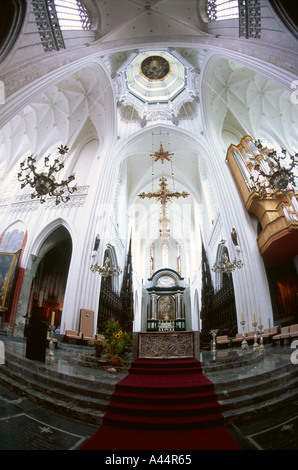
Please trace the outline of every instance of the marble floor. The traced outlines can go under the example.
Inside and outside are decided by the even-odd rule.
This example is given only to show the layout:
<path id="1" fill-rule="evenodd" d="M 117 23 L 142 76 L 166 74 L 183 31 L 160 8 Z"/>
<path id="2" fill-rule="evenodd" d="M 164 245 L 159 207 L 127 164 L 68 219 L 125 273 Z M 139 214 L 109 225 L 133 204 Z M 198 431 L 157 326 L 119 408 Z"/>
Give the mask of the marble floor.
<path id="1" fill-rule="evenodd" d="M 0 450 L 75 450 L 97 430 L 96 426 L 73 420 L 48 410 L 31 402 L 27 398 L 21 397 L 0 385 Z M 276 410 L 269 413 L 263 413 L 228 426 L 230 431 L 242 446 L 244 450 L 298 450 L 298 394 L 295 399 L 291 399 L 287 404 L 283 404 Z M 238 381 L 250 374 L 257 374 L 257 369 L 268 370 L 282 361 L 286 364 L 289 360 L 292 350 L 288 347 L 268 346 L 263 360 L 255 363 L 253 367 L 245 366 L 238 368 L 214 368 L 214 359 L 212 359 L 209 351 L 204 351 L 201 355 L 202 364 L 206 366 L 206 375 L 217 384 L 233 377 Z M 105 371 L 81 366 L 78 360 L 78 353 L 73 349 L 64 347 L 56 350 L 56 360 L 55 367 L 66 374 L 76 375 L 80 377 L 88 376 L 88 379 L 103 380 L 115 385 L 125 374 L 126 370 L 115 375 L 109 374 Z M 0 336 L 4 341 L 6 351 L 11 351 L 15 354 L 24 355 L 25 342 L 12 340 Z M 215 363 L 220 364 L 221 358 L 227 357 L 228 351 L 218 351 Z M 238 354 L 234 350 L 232 354 Z"/>

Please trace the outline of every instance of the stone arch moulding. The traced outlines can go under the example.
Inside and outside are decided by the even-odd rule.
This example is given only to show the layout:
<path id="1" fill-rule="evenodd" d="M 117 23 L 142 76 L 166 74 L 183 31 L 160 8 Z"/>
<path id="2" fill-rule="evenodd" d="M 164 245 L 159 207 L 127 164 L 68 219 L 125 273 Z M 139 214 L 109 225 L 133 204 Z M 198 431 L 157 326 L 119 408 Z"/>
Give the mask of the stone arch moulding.
<path id="1" fill-rule="evenodd" d="M 107 244 L 103 256 L 103 265 L 105 262 L 107 257 L 109 257 L 111 265 L 113 268 L 117 268 L 119 266 L 118 261 L 116 250 L 114 246 L 110 244 Z M 119 277 L 117 276 L 112 276 L 112 287 L 117 290 L 119 290 Z"/>
<path id="2" fill-rule="evenodd" d="M 31 245 L 30 254 L 27 250 L 26 257 L 26 264 L 31 263 L 30 256 L 37 257 L 39 254 L 43 244 L 50 234 L 60 227 L 64 227 L 68 232 L 70 236 L 73 247 L 74 245 L 74 241 L 76 237 L 75 231 L 73 227 L 69 222 L 62 218 L 58 218 L 46 225 L 37 236 Z M 28 249 L 29 251 L 29 246 Z"/>
<path id="3" fill-rule="evenodd" d="M 28 232 L 26 225 L 23 221 L 19 219 L 11 223 L 6 227 L 4 229 L 0 234 L 0 251 L 2 251 L 1 249 L 1 245 L 5 236 L 5 234 L 16 229 L 18 229 L 22 228 L 23 236 L 22 241 L 20 245 L 15 251 L 16 251 L 21 248 L 22 248 L 22 254 L 24 253 L 23 252 L 27 242 Z M 23 256 L 21 255 L 20 260 L 21 262 L 21 257 Z"/>
<path id="4" fill-rule="evenodd" d="M 220 243 L 217 248 L 216 259 L 215 263 L 217 264 L 221 262 L 223 254 L 227 254 L 228 258 L 230 259 L 229 251 L 225 244 L 221 243 Z M 222 287 L 223 275 L 222 273 L 215 272 L 215 290 L 218 291 Z"/>
<path id="5" fill-rule="evenodd" d="M 61 325 L 65 294 L 68 283 L 69 271 L 73 250 L 71 234 L 65 224 L 60 223 L 58 224 L 50 224 L 51 230 L 48 225 L 45 237 L 45 229 L 42 232 L 43 237 L 39 237 L 42 244 L 39 245 L 38 258 L 34 263 L 28 275 L 26 296 L 29 298 L 26 302 L 27 310 L 26 314 L 30 317 L 34 317 L 40 321 L 45 321 L 49 322 L 53 311 L 55 311 L 55 325 Z M 31 254 L 32 262 L 35 260 Z"/>
<path id="6" fill-rule="evenodd" d="M 178 273 L 172 269 L 168 268 L 164 268 L 166 269 L 161 269 L 155 272 L 151 278 L 149 279 L 152 280 L 154 286 L 157 286 L 158 284 L 159 279 L 163 277 L 164 276 L 168 276 L 173 279 L 174 283 L 175 281 L 175 286 L 179 286 L 180 281 L 184 280 L 183 279 Z"/>

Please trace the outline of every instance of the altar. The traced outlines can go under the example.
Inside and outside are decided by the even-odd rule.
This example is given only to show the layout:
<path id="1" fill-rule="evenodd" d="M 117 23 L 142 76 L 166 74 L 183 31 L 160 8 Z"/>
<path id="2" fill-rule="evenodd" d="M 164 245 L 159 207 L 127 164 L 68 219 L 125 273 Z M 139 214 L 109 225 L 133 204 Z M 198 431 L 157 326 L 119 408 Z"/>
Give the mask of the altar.
<path id="1" fill-rule="evenodd" d="M 185 288 L 184 283 L 184 279 L 175 271 L 171 269 L 162 269 L 154 273 L 154 274 L 148 281 L 147 291 L 149 296 L 149 301 L 147 313 L 147 331 L 158 331 L 163 332 L 184 331 L 186 328 L 185 312 L 184 303 L 184 292 Z"/>
<path id="2" fill-rule="evenodd" d="M 199 358 L 200 351 L 199 336 L 199 331 L 185 331 L 183 332 L 150 332 L 138 333 L 137 349 L 137 357 L 140 359 L 180 359 Z"/>

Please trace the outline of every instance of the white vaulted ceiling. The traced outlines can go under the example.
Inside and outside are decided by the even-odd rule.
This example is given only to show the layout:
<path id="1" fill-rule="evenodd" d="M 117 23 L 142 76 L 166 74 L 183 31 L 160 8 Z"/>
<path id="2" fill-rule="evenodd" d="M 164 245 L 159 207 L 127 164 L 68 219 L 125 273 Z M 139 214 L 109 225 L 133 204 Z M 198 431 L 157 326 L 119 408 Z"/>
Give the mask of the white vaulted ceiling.
<path id="1" fill-rule="evenodd" d="M 174 99 L 161 105 L 148 105 L 128 92 L 124 78 L 129 64 L 128 57 L 136 58 L 136 53 L 116 53 L 102 57 L 112 75 L 117 70 L 118 76 L 113 80 L 115 97 L 118 102 L 118 123 L 120 127 L 125 123 L 125 130 L 122 136 L 127 137 L 130 133 L 139 132 L 142 127 L 142 119 L 145 112 L 147 120 L 144 127 L 147 132 L 148 141 L 137 140 L 139 148 L 133 150 L 133 154 L 148 155 L 152 152 L 152 133 L 149 129 L 149 125 L 162 125 L 171 127 L 171 148 L 178 156 L 182 151 L 184 158 L 180 174 L 193 175 L 192 165 L 195 149 L 181 148 L 175 130 L 182 129 L 196 136 L 204 131 L 202 123 L 202 99 L 206 100 L 211 109 L 208 119 L 219 137 L 225 130 L 235 129 L 236 124 L 240 130 L 250 133 L 256 138 L 271 135 L 277 139 L 282 139 L 282 145 L 290 147 L 293 142 L 297 142 L 297 107 L 291 101 L 290 92 L 265 76 L 227 59 L 219 58 L 212 72 L 211 77 L 204 74 L 204 68 L 198 72 L 196 68 L 200 66 L 200 57 L 204 57 L 204 52 L 190 48 L 178 49 L 170 52 L 176 54 L 184 63 L 185 71 L 188 80 L 184 91 Z M 28 153 L 39 154 L 50 150 L 57 145 L 74 143 L 82 130 L 86 139 L 97 138 L 100 142 L 107 133 L 107 107 L 105 101 L 105 94 L 96 71 L 91 67 L 86 67 L 52 85 L 44 92 L 31 102 L 5 126 L 0 131 L 0 168 L 2 175 Z M 143 175 L 136 175 L 134 170 L 134 180 L 140 181 Z M 157 136 L 154 143 L 157 151 L 160 143 Z M 128 127 L 133 121 L 134 127 Z"/>
<path id="2" fill-rule="evenodd" d="M 82 130 L 84 130 L 84 137 L 87 141 L 93 138 L 101 140 L 106 131 L 105 98 L 97 72 L 91 67 L 87 67 L 52 85 L 31 102 L 5 126 L 0 131 L 0 166 L 3 172 L 10 169 L 20 158 L 24 158 L 29 154 L 42 155 L 62 144 L 73 145 Z"/>
<path id="3" fill-rule="evenodd" d="M 293 146 L 298 147 L 297 123 L 298 115 L 298 108 L 291 98 L 291 92 L 269 78 L 246 67 L 226 59 L 221 59 L 215 65 L 209 84 L 205 85 L 210 91 L 213 122 L 219 132 L 233 128 L 238 120 L 238 126 L 244 133 L 249 133 L 256 138 L 266 137 L 270 139 L 270 135 L 277 142 L 282 142 L 289 152 L 293 151 Z"/>
<path id="4" fill-rule="evenodd" d="M 253 68 L 252 61 L 246 63 L 244 55 L 240 63 L 225 54 L 220 47 L 220 37 L 216 51 L 201 44 L 200 39 L 209 36 L 198 14 L 198 2 L 194 0 L 96 0 L 99 16 L 96 40 L 92 46 L 99 46 L 96 54 L 79 69 L 66 75 L 61 69 L 61 77 L 37 95 L 0 130 L 0 177 L 4 178 L 30 153 L 41 155 L 62 144 L 70 146 L 70 157 L 75 150 L 75 158 L 84 158 L 85 153 L 79 151 L 87 142 L 98 141 L 100 146 L 113 134 L 116 151 L 120 145 L 119 158 L 126 174 L 126 191 L 128 210 L 136 204 L 144 209 L 142 214 L 148 214 L 152 207 L 149 201 L 138 199 L 139 192 L 157 189 L 160 176 L 168 177 L 169 186 L 173 184 L 173 172 L 176 190 L 190 192 L 190 199 L 171 205 L 179 221 L 175 228 L 192 227 L 194 203 L 202 204 L 204 190 L 210 186 L 207 172 L 203 173 L 204 159 L 210 158 L 206 135 L 208 128 L 212 130 L 221 148 L 249 133 L 255 138 L 272 136 L 291 151 L 291 144 L 297 144 L 297 105 L 291 103 L 291 94 L 270 76 Z M 150 55 L 164 54 L 172 65 L 171 73 L 161 82 L 139 81 L 139 58 Z M 152 153 L 159 150 L 160 145 L 174 154 L 171 164 L 156 162 L 152 178 Z M 150 218 L 152 225 L 158 225 L 158 206 L 154 205 Z M 178 88 L 169 88 L 172 77 Z M 99 70 L 104 70 L 106 80 L 104 84 Z M 213 195 L 207 196 L 215 207 Z M 151 85 L 158 85 L 153 93 Z M 170 92 L 161 95 L 161 89 Z M 170 219 L 176 218 L 172 212 Z"/>
<path id="5" fill-rule="evenodd" d="M 134 38 L 150 37 L 153 39 L 158 36 L 186 36 L 193 35 L 198 36 L 207 34 L 203 31 L 202 24 L 199 19 L 197 8 L 198 0 L 108 0 L 96 0 L 100 13 L 99 36 L 101 42 L 122 41 L 130 41 Z"/>
<path id="6" fill-rule="evenodd" d="M 171 51 L 183 64 L 187 78 L 185 89 L 180 95 L 167 102 L 149 105 L 129 92 L 125 78 L 130 64 L 137 56 L 136 50 L 102 56 L 108 71 L 113 77 L 115 99 L 118 103 L 118 121 L 119 129 L 124 125 L 122 137 L 126 139 L 135 133 L 141 133 L 141 137 L 125 148 L 122 159 L 127 160 L 128 182 L 128 200 L 136 197 L 141 186 L 149 188 L 152 186 L 151 164 L 150 154 L 159 149 L 161 141 L 166 151 L 169 146 L 174 154 L 173 161 L 176 184 L 189 191 L 197 198 L 201 191 L 197 165 L 201 155 L 196 146 L 185 139 L 181 139 L 181 130 L 197 138 L 205 130 L 202 121 L 202 100 L 208 101 L 210 111 L 208 121 L 219 137 L 226 131 L 234 132 L 238 127 L 239 135 L 248 132 L 257 138 L 271 135 L 277 138 L 282 136 L 284 146 L 297 141 L 297 130 L 295 126 L 297 119 L 297 107 L 291 103 L 289 92 L 273 81 L 263 75 L 227 59 L 219 58 L 212 70 L 211 77 L 206 75 L 201 68 L 206 52 L 191 48 L 178 48 Z M 79 140 L 97 139 L 100 143 L 111 130 L 107 127 L 107 113 L 111 113 L 111 104 L 105 103 L 105 93 L 96 70 L 91 67 L 86 67 L 52 85 L 44 92 L 31 102 L 0 131 L 0 168 L 4 174 L 28 154 L 43 154 L 62 144 L 80 145 Z M 167 171 L 167 175 L 171 180 L 171 168 L 164 165 L 155 165 L 156 179 Z M 146 114 L 147 121 L 142 124 L 143 113 Z M 159 54 L 158 48 L 149 53 Z"/>

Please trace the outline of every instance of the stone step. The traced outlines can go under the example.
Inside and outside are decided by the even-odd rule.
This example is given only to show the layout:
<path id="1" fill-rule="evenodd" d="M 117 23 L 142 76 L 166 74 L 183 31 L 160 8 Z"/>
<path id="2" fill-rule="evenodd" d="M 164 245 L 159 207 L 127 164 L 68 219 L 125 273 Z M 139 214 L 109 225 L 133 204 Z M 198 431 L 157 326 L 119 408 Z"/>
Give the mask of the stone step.
<path id="1" fill-rule="evenodd" d="M 75 419 L 100 426 L 116 384 L 126 375 L 126 371 L 116 375 L 110 381 L 105 372 L 94 378 L 93 371 L 86 366 L 83 374 L 70 374 L 62 369 L 56 368 L 37 361 L 31 361 L 22 356 L 6 352 L 5 359 L 7 364 L 0 367 L 0 383 L 19 394 L 51 410 Z M 217 398 L 222 408 L 222 413 L 227 421 L 233 422 L 251 416 L 255 413 L 267 412 L 290 400 L 298 399 L 298 368 L 291 364 L 287 365 L 281 363 L 267 371 L 254 375 L 253 361 L 261 361 L 262 359 L 252 354 L 251 358 L 247 357 L 243 360 L 249 368 L 250 373 L 245 377 L 243 361 L 237 359 L 237 369 L 234 363 L 202 364 L 204 372 L 210 370 L 206 375 L 214 384 Z M 221 374 L 221 369 L 229 372 L 223 375 L 230 377 L 225 380 Z M 73 368 L 77 369 L 74 361 Z"/>
<path id="2" fill-rule="evenodd" d="M 90 424 L 94 424 L 100 426 L 105 412 L 87 408 L 86 406 L 80 407 L 70 402 L 63 401 L 42 392 L 30 388 L 30 384 L 21 384 L 20 382 L 16 382 L 9 377 L 3 375 L 0 370 L 0 383 L 20 396 L 28 398 L 32 402 L 42 406 L 49 410 L 63 415 L 75 420 Z"/>
<path id="3" fill-rule="evenodd" d="M 231 422 L 251 417 L 253 413 L 257 410 L 259 414 L 275 409 L 284 403 L 295 400 L 298 396 L 298 369 L 290 363 L 286 365 L 282 364 L 276 365 L 275 369 L 254 375 L 253 374 L 246 377 L 241 377 L 241 367 L 239 370 L 239 377 L 222 382 L 216 381 L 211 374 L 206 376 L 215 382 L 215 390 L 218 400 L 221 405 L 223 414 L 227 421 Z"/>
<path id="4" fill-rule="evenodd" d="M 151 416 L 143 417 L 145 416 L 134 416 L 132 415 L 128 416 L 107 412 L 103 419 L 103 423 L 112 426 L 123 427 L 128 428 L 143 429 L 145 424 L 146 429 L 159 430 L 182 430 L 197 429 L 207 427 L 220 425 L 224 423 L 224 419 L 221 413 L 216 413 L 216 412 L 205 415 L 184 416 L 181 418 L 178 416 L 172 415 L 174 416 L 161 419 L 159 417 Z"/>
<path id="5" fill-rule="evenodd" d="M 81 377 L 77 375 L 71 375 L 58 370 L 52 369 L 44 364 L 40 363 L 32 362 L 26 359 L 18 357 L 8 353 L 5 358 L 8 371 L 15 374 L 16 378 L 25 375 L 27 380 L 36 380 L 48 384 L 52 384 L 66 392 L 74 392 L 79 394 L 93 397 L 107 399 L 114 390 L 114 385 L 107 381 L 103 378 L 99 381 L 91 379 L 92 375 L 89 377 Z"/>
<path id="6" fill-rule="evenodd" d="M 81 421 L 92 424 L 100 425 L 107 406 L 110 400 L 114 388 L 113 384 L 103 380 L 99 381 L 90 380 L 74 376 L 66 375 L 53 370 L 42 363 L 32 362 L 28 360 L 8 353 L 5 357 L 7 363 L 1 366 L 0 371 L 0 383 L 10 389 L 22 396 L 27 398 L 51 410 Z"/>
<path id="7" fill-rule="evenodd" d="M 294 369 L 285 370 L 285 368 L 281 368 L 269 373 L 265 373 L 255 377 L 246 378 L 245 380 L 226 382 L 224 384 L 218 383 L 216 384 L 215 389 L 219 400 L 227 400 L 258 393 L 268 389 L 268 385 L 270 389 L 287 386 L 292 382 L 297 383 L 298 370 L 293 368 Z"/>
<path id="8" fill-rule="evenodd" d="M 10 367 L 5 376 L 9 378 L 11 383 L 14 382 L 19 384 L 23 388 L 28 387 L 32 393 L 35 391 L 46 396 L 51 397 L 60 401 L 66 401 L 69 407 L 72 404 L 92 409 L 105 411 L 107 402 L 108 402 L 110 398 L 109 394 L 102 398 L 102 394 L 95 395 L 97 394 L 92 390 L 88 394 L 88 389 L 83 387 L 76 387 L 71 385 L 65 381 L 54 379 L 50 380 L 49 378 L 45 379 L 41 374 L 37 374 L 35 378 L 31 373 L 25 375 L 18 372 L 16 367 L 13 371 Z M 3 378 L 3 369 L 1 369 L 2 374 L 1 375 Z"/>
<path id="9" fill-rule="evenodd" d="M 242 407 L 241 408 L 231 407 L 222 412 L 223 415 L 227 424 L 232 423 L 236 423 L 245 419 L 258 418 L 263 414 L 272 412 L 277 409 L 294 401 L 298 398 L 297 385 L 296 381 L 296 390 L 293 389 L 290 393 L 283 390 L 282 394 L 279 395 L 273 398 L 267 398 L 267 400 L 263 402 L 250 404 Z"/>
<path id="10" fill-rule="evenodd" d="M 251 418 L 251 412 L 257 409 L 259 413 L 269 411 L 285 402 L 296 399 L 298 396 L 297 383 L 297 377 L 283 381 L 282 384 L 271 385 L 270 383 L 265 384 L 265 388 L 245 394 L 245 388 L 240 396 L 239 394 L 236 398 L 227 398 L 219 399 L 223 415 L 230 420 L 235 420 L 242 419 L 246 416 Z"/>

